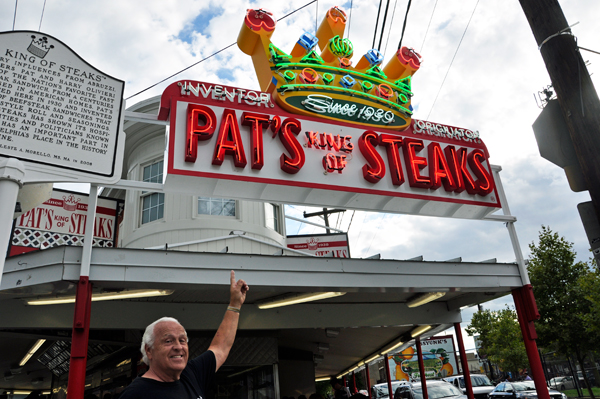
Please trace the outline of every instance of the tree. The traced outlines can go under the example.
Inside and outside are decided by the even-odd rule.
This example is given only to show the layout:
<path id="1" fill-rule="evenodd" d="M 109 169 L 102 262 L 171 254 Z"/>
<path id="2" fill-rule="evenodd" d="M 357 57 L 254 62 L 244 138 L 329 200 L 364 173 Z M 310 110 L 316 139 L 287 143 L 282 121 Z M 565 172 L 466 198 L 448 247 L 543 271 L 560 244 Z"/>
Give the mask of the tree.
<path id="1" fill-rule="evenodd" d="M 583 276 L 579 280 L 579 284 L 585 297 L 590 303 L 590 312 L 586 314 L 582 315 L 583 323 L 586 331 L 596 337 L 596 341 L 600 341 L 600 273 L 597 269 Z"/>
<path id="2" fill-rule="evenodd" d="M 499 311 L 481 310 L 475 313 L 466 331 L 470 336 L 478 335 L 481 342 L 481 346 L 480 355 L 485 356 L 493 363 L 495 363 L 505 371 L 512 371 L 514 375 L 518 375 L 518 369 L 528 368 L 529 364 L 520 328 L 515 310 L 508 308 Z"/>
<path id="3" fill-rule="evenodd" d="M 573 245 L 543 225 L 539 237 L 539 242 L 537 246 L 532 242 L 529 246 L 531 253 L 528 268 L 530 278 L 541 319 L 536 322 L 540 345 L 548 347 L 555 347 L 558 352 L 576 359 L 583 371 L 584 361 L 588 354 L 597 344 L 594 338 L 594 334 L 590 334 L 585 327 L 585 319 L 590 313 L 590 301 L 585 297 L 585 293 L 580 283 L 590 272 L 589 266 L 583 262 L 575 262 L 576 254 L 572 249 Z M 591 397 L 594 398 L 586 373 L 582 373 Z"/>

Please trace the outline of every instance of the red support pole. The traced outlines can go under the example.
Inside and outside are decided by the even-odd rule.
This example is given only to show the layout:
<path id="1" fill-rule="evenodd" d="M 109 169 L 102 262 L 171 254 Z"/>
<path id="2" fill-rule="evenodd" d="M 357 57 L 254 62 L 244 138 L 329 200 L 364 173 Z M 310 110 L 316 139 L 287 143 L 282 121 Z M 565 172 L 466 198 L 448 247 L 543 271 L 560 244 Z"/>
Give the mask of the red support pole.
<path id="1" fill-rule="evenodd" d="M 368 398 L 371 399 L 372 399 L 371 390 L 370 378 L 369 365 L 365 363 L 366 377 L 366 386 L 368 394 Z"/>
<path id="2" fill-rule="evenodd" d="M 474 399 L 471 377 L 470 379 L 470 372 L 469 368 L 463 341 L 461 328 L 459 323 L 454 323 L 455 331 L 459 348 L 462 370 L 463 368 L 463 376 L 466 388 L 466 391 L 468 399 Z"/>
<path id="3" fill-rule="evenodd" d="M 89 276 L 81 276 L 77 287 L 73 326 L 67 394 L 67 399 L 82 399 L 84 395 L 88 345 L 91 308 L 92 285 L 89 281 Z"/>
<path id="4" fill-rule="evenodd" d="M 389 399 L 393 399 L 394 394 L 392 391 L 391 378 L 391 374 L 389 364 L 388 353 L 384 354 L 384 359 L 386 375 L 388 390 L 389 396 L 388 394 Z"/>
<path id="5" fill-rule="evenodd" d="M 537 391 L 538 399 L 550 399 L 544 373 L 536 343 L 537 335 L 533 321 L 540 318 L 533 293 L 531 284 L 526 285 L 512 290 L 512 293 L 523 338 L 524 343 L 529 361 L 533 379 Z"/>
<path id="6" fill-rule="evenodd" d="M 423 358 L 421 346 L 421 341 L 419 337 L 415 338 L 415 342 L 417 349 L 418 360 L 422 390 L 423 398 L 428 398 L 427 388 L 426 383 L 425 369 L 424 366 Z"/>
<path id="7" fill-rule="evenodd" d="M 352 394 L 356 394 L 358 391 L 357 392 L 356 380 L 355 371 L 353 371 L 352 376 L 353 390 Z"/>

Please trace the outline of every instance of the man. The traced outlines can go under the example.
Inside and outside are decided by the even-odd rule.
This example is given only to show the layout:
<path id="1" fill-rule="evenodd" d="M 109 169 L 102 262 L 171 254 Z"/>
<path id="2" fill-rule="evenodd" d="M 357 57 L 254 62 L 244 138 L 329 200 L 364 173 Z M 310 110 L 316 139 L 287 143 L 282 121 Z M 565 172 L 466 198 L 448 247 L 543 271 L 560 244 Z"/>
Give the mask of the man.
<path id="1" fill-rule="evenodd" d="M 347 399 L 351 396 L 348 388 L 342 385 L 340 380 L 334 377 L 330 377 L 330 383 L 332 387 L 334 390 L 334 399 Z"/>
<path id="2" fill-rule="evenodd" d="M 186 331 L 177 320 L 167 317 L 161 318 L 148 326 L 144 334 L 141 347 L 144 362 L 150 367 L 144 375 L 135 379 L 121 394 L 120 399 L 204 399 L 207 388 L 215 373 L 225 361 L 234 342 L 239 319 L 239 311 L 246 298 L 246 294 L 249 288 L 244 280 L 235 281 L 235 273 L 231 270 L 230 283 L 230 302 L 223 319 L 207 351 L 188 363 L 188 340 Z"/>

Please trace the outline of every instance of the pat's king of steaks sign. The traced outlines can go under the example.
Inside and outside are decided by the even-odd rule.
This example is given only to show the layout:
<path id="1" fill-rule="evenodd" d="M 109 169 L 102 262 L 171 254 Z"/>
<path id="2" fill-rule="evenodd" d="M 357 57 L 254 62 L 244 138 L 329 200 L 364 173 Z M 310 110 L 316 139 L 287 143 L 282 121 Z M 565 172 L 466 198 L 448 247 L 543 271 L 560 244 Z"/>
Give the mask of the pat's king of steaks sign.
<path id="1" fill-rule="evenodd" d="M 219 197 L 244 199 L 462 218 L 482 218 L 500 207 L 487 149 L 477 132 L 413 119 L 411 101 L 412 94 L 411 77 L 420 68 L 420 56 L 413 50 L 403 46 L 384 67 L 383 56 L 376 49 L 370 50 L 352 67 L 353 48 L 350 40 L 342 38 L 346 21 L 346 14 L 336 6 L 328 11 L 315 36 L 305 33 L 288 55 L 269 41 L 277 23 L 270 13 L 261 9 L 247 11 L 238 39 L 239 48 L 253 59 L 261 91 L 183 79 L 170 85 L 162 94 L 158 120 L 170 120 L 166 154 L 165 189 Z"/>

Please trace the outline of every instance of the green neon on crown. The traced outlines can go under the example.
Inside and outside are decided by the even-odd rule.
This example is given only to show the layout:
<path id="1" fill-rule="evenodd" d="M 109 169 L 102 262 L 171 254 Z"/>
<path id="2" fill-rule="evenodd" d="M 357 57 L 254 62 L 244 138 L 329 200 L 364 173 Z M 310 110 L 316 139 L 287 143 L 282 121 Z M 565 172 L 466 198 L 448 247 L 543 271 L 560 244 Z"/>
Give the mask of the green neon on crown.
<path id="1" fill-rule="evenodd" d="M 281 63 L 271 68 L 276 70 L 287 69 L 297 69 L 312 68 L 316 70 L 328 70 L 338 74 L 345 75 L 347 74 L 359 77 L 363 80 L 367 80 L 372 82 L 377 85 L 382 84 L 387 84 L 396 91 L 400 92 L 400 91 L 404 92 L 407 96 L 412 97 L 413 95 L 410 89 L 410 79 L 402 79 L 392 83 L 386 80 L 385 80 L 359 72 L 354 71 L 342 68 L 325 65 L 319 65 L 318 67 L 313 64 L 299 63 Z"/>
<path id="2" fill-rule="evenodd" d="M 353 46 L 349 39 L 341 39 L 339 35 L 335 35 L 329 42 L 329 48 L 332 54 L 339 58 L 352 56 L 353 52 Z"/>
<path id="3" fill-rule="evenodd" d="M 414 113 L 404 107 L 393 102 L 370 94 L 335 86 L 328 86 L 316 84 L 290 84 L 286 85 L 283 85 L 276 90 L 282 94 L 289 90 L 305 90 L 314 91 L 315 89 L 319 89 L 327 91 L 333 90 L 334 91 L 339 91 L 352 94 L 358 97 L 365 97 L 373 101 L 381 103 L 391 108 L 394 108 L 408 118 Z"/>

